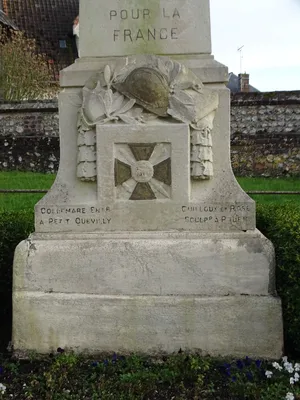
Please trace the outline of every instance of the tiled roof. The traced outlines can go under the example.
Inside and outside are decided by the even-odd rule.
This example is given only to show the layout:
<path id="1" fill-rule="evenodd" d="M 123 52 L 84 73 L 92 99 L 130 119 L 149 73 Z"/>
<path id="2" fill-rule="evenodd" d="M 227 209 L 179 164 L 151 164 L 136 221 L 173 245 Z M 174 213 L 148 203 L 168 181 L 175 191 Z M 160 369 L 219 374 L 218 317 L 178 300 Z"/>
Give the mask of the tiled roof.
<path id="1" fill-rule="evenodd" d="M 6 0 L 7 13 L 9 18 L 18 26 L 20 30 L 25 32 L 28 37 L 35 38 L 37 43 L 41 50 L 41 53 L 45 53 L 49 59 L 53 60 L 57 70 L 61 69 L 73 62 L 76 55 L 76 48 L 74 39 L 72 37 L 72 27 L 74 18 L 78 15 L 79 9 L 79 0 Z"/>
<path id="2" fill-rule="evenodd" d="M 229 80 L 227 86 L 231 91 L 232 93 L 236 93 L 240 92 L 239 81 L 239 77 L 233 73 L 231 72 L 229 75 Z M 254 87 L 250 85 L 249 86 L 249 92 L 259 92 L 259 90 Z"/>
<path id="3" fill-rule="evenodd" d="M 0 8 L 0 24 L 7 26 L 15 30 L 18 30 L 18 28 L 7 16 Z"/>

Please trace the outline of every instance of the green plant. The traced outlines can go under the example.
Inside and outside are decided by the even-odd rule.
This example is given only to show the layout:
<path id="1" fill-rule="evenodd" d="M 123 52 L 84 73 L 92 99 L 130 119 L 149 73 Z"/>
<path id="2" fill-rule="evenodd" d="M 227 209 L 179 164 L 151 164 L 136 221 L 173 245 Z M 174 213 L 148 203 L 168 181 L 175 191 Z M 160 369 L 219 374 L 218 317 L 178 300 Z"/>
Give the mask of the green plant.
<path id="1" fill-rule="evenodd" d="M 166 356 L 153 358 L 139 355 L 120 356 L 116 354 L 110 355 L 95 361 L 58 348 L 56 353 L 45 357 L 38 357 L 27 360 L 0 360 L 0 381 L 3 386 L 3 398 L 7 398 L 58 400 L 81 400 L 85 399 L 96 400 L 163 400 L 168 399 L 187 400 L 299 400 L 299 379 L 298 372 L 300 364 L 292 364 L 285 358 L 278 362 L 252 360 L 248 357 L 238 360 L 216 359 L 195 354 L 180 353 Z M 293 376 L 294 381 L 290 383 Z"/>
<path id="2" fill-rule="evenodd" d="M 258 205 L 257 210 L 257 226 L 273 243 L 275 247 L 276 257 L 276 284 L 278 293 L 282 300 L 283 308 L 285 342 L 286 354 L 296 357 L 300 355 L 300 338 L 299 334 L 300 330 L 300 256 L 300 207 L 296 205 Z"/>
<path id="3" fill-rule="evenodd" d="M 105 377 L 105 383 L 99 383 L 99 389 L 103 396 L 103 390 L 107 393 L 113 393 L 117 396 L 118 393 L 126 393 L 125 399 L 141 399 L 140 394 L 144 393 L 149 395 L 157 393 L 178 392 L 183 395 L 187 393 L 196 397 L 202 392 L 206 390 L 206 380 L 209 371 L 212 367 L 211 359 L 202 357 L 195 355 L 179 354 L 166 357 L 162 359 L 150 359 L 149 357 L 133 355 L 127 358 L 117 356 L 115 353 L 112 358 L 104 360 L 104 362 L 95 362 L 92 364 L 95 372 L 95 376 L 99 376 Z"/>
<path id="4" fill-rule="evenodd" d="M 291 400 L 297 399 L 300 394 L 300 389 L 299 385 L 300 375 L 299 376 L 300 368 L 300 364 L 298 363 L 292 364 L 294 363 L 288 361 L 287 357 L 283 357 L 280 363 L 276 362 L 273 362 L 265 373 L 267 380 L 268 385 L 265 385 L 261 392 L 261 400 L 280 400 L 282 399 Z"/>
<path id="5" fill-rule="evenodd" d="M 51 82 L 53 79 L 49 66 L 49 61 L 52 62 L 52 60 L 47 60 L 46 56 L 38 53 L 38 51 L 35 40 L 27 38 L 23 32 L 17 31 L 11 31 L 8 35 L 6 30 L 0 28 L 0 52 L 1 56 L 0 65 L 0 87 L 3 92 L 5 100 L 11 101 L 33 99 L 42 99 L 49 96 L 53 97 L 58 92 L 58 85 Z"/>
<path id="6" fill-rule="evenodd" d="M 11 333 L 11 323 L 12 315 L 11 311 L 12 307 L 11 303 L 12 289 L 12 269 L 14 250 L 18 243 L 25 239 L 33 229 L 33 211 L 23 211 L 13 212 L 9 211 L 5 212 L 3 210 L 0 214 L 0 306 L 0 317 L 1 321 L 0 340 L 0 351 L 5 349 L 10 339 Z"/>
<path id="7" fill-rule="evenodd" d="M 300 367 L 299 363 L 294 364 L 288 361 L 287 357 L 283 357 L 281 361 L 271 363 L 266 361 L 256 360 L 247 357 L 243 359 L 236 360 L 230 363 L 224 363 L 220 368 L 224 375 L 227 382 L 227 389 L 229 398 L 233 397 L 238 399 L 271 400 L 295 400 L 300 393 L 299 381 L 300 377 L 299 373 Z"/>

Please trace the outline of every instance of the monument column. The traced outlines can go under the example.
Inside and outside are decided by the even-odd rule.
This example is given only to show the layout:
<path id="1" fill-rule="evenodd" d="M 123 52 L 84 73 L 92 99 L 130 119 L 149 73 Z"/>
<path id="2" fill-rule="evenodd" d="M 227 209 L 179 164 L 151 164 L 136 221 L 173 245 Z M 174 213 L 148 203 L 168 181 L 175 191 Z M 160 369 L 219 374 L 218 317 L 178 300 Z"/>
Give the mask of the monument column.
<path id="1" fill-rule="evenodd" d="M 70 348 L 78 352 L 174 352 L 182 349 L 218 355 L 280 357 L 282 349 L 282 324 L 281 303 L 275 292 L 275 261 L 273 245 L 256 229 L 255 203 L 239 186 L 232 172 L 230 161 L 230 94 L 226 86 L 228 68 L 214 60 L 211 51 L 209 0 L 112 0 L 108 1 L 86 0 L 80 3 L 80 59 L 61 72 L 61 92 L 59 97 L 61 158 L 57 179 L 48 193 L 35 207 L 35 232 L 17 247 L 14 260 L 13 317 L 13 342 L 16 352 L 34 351 L 47 353 L 58 347 Z"/>

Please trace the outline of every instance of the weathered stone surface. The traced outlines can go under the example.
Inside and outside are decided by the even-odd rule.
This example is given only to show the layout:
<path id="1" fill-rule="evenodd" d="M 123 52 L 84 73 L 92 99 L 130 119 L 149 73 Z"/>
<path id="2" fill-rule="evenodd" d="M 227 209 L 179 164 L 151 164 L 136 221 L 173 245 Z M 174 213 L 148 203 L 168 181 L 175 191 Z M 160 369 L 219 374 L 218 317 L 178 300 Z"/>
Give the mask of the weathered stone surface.
<path id="1" fill-rule="evenodd" d="M 205 88 L 201 80 L 183 64 L 166 57 L 151 55 L 140 55 L 126 58 L 105 66 L 103 70 L 94 75 L 85 85 L 82 91 L 83 99 L 82 106 L 79 113 L 78 126 L 79 136 L 78 144 L 79 148 L 78 167 L 83 162 L 94 162 L 89 153 L 95 154 L 96 140 L 94 142 L 94 146 L 85 144 L 90 140 L 83 140 L 86 131 L 89 139 L 92 132 L 96 132 L 96 127 L 110 123 L 122 122 L 128 125 L 147 124 L 154 118 L 162 117 L 165 122 L 173 123 L 177 121 L 189 124 L 191 140 L 191 178 L 197 180 L 210 180 L 213 176 L 213 153 L 211 132 L 213 128 L 215 113 L 219 104 L 218 91 L 211 89 Z M 82 168 L 79 168 L 77 175 L 84 182 L 97 180 L 97 176 L 81 175 Z M 151 189 L 146 183 L 138 188 L 143 186 L 146 192 L 153 198 Z M 82 156 L 86 153 L 86 160 Z"/>
<path id="2" fill-rule="evenodd" d="M 99 200 L 111 205 L 112 213 L 117 200 L 121 200 L 129 222 L 124 224 L 128 226 L 136 219 L 136 215 L 130 215 L 126 200 L 147 200 L 154 199 L 171 202 L 189 202 L 190 183 L 189 174 L 190 167 L 189 158 L 190 143 L 189 139 L 190 131 L 188 124 L 164 123 L 155 121 L 154 123 L 134 126 L 130 125 L 97 125 L 98 171 L 98 186 Z M 116 185 L 115 172 L 116 161 L 128 165 L 131 171 L 127 179 L 120 184 Z M 150 149 L 148 160 L 140 160 L 140 149 L 146 148 L 147 145 Z M 148 203 L 144 212 L 151 210 L 152 206 Z M 167 170 L 161 165 L 167 161 Z M 134 214 L 135 204 L 131 206 Z M 158 207 L 155 213 L 160 213 Z M 160 225 L 157 218 L 156 225 Z M 171 219 L 177 218 L 173 215 Z M 164 208 L 164 213 L 168 212 Z M 145 196 L 142 195 L 145 190 Z"/>
<path id="3" fill-rule="evenodd" d="M 81 2 L 80 17 L 80 57 L 128 56 L 134 54 L 184 54 L 211 53 L 210 19 L 209 10 L 209 0 L 174 0 L 170 3 L 166 0 L 125 0 L 121 2 L 117 0 L 106 2 L 95 0 L 87 0 Z"/>
<path id="4" fill-rule="evenodd" d="M 121 355 L 134 352 L 151 354 L 172 353 L 182 350 L 197 351 L 214 356 L 229 356 L 242 357 L 246 354 L 251 357 L 279 359 L 282 354 L 282 336 L 281 303 L 279 299 L 273 297 L 253 296 L 204 297 L 196 296 L 110 296 L 52 293 L 20 292 L 15 295 L 14 302 L 13 342 L 17 353 L 23 351 L 35 351 L 48 354 L 60 347 L 80 352 L 95 354 L 114 351 Z M 26 314 L 26 319 L 22 318 Z"/>
<path id="5" fill-rule="evenodd" d="M 16 253 L 16 257 L 23 251 L 28 254 L 26 263 L 15 261 L 15 275 L 14 288 L 17 292 L 22 289 L 31 292 L 53 292 L 110 295 L 198 295 L 202 296 L 257 295 L 266 296 L 275 294 L 274 278 L 275 264 L 273 248 L 270 242 L 257 231 L 240 234 L 234 233 L 203 233 L 129 232 L 121 233 L 83 234 L 76 238 L 75 234 L 35 234 L 22 244 Z"/>
<path id="6" fill-rule="evenodd" d="M 120 231 L 129 230 L 134 231 L 153 230 L 218 231 L 235 232 L 255 229 L 255 204 L 238 186 L 229 167 L 229 147 L 225 144 L 229 137 L 229 130 L 226 139 L 224 125 L 221 130 L 215 130 L 215 162 L 216 176 L 208 183 L 190 180 L 189 143 L 189 125 L 160 121 L 154 121 L 149 124 L 127 125 L 118 124 L 98 125 L 97 130 L 97 183 L 86 186 L 76 178 L 76 164 L 71 166 L 75 173 L 67 181 L 64 177 L 68 168 L 61 168 L 58 177 L 66 183 L 58 192 L 56 183 L 45 197 L 36 205 L 36 232 L 73 232 Z M 145 145 L 151 143 L 157 144 L 150 158 L 153 167 L 162 161 L 171 158 L 171 187 L 157 180 L 152 175 L 148 177 L 151 187 L 138 185 L 132 174 L 129 180 L 121 185 L 115 185 L 115 158 L 135 168 L 138 162 L 128 146 L 137 143 Z M 66 147 L 61 151 L 66 153 L 65 162 L 69 164 L 71 135 L 76 135 L 76 123 L 72 131 L 65 112 L 61 117 L 67 126 L 63 136 Z M 70 108 L 74 110 L 74 100 L 70 97 L 64 101 L 64 106 L 69 100 Z M 226 91 L 221 97 L 224 102 L 228 99 Z M 143 199 L 143 191 L 148 202 L 134 201 Z M 223 117 L 217 112 L 216 121 Z M 63 97 L 71 95 L 64 92 Z M 223 157 L 226 150 L 228 157 Z M 88 200 L 86 205 L 85 195 Z"/>
<path id="7" fill-rule="evenodd" d="M 121 353 L 134 352 L 147 352 L 153 354 L 163 352 L 176 352 L 180 349 L 219 355 L 248 356 L 279 358 L 282 351 L 282 325 L 280 300 L 274 296 L 273 277 L 274 256 L 270 243 L 257 232 L 242 235 L 207 234 L 133 233 L 126 232 L 122 234 L 86 235 L 35 235 L 17 247 L 14 266 L 14 321 L 13 342 L 16 351 L 33 350 L 46 354 L 60 347 L 72 349 L 78 352 L 96 353 L 114 350 Z"/>

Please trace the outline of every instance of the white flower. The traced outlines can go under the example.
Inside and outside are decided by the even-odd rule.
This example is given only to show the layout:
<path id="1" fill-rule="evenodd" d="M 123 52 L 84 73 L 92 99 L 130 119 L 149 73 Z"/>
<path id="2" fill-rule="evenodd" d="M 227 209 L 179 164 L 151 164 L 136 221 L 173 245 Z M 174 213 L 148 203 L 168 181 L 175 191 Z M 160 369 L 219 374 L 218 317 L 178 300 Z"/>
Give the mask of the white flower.
<path id="1" fill-rule="evenodd" d="M 300 375 L 296 372 L 294 376 L 294 381 L 297 382 L 299 381 Z"/>
<path id="2" fill-rule="evenodd" d="M 265 374 L 265 375 L 267 378 L 271 378 L 273 374 L 274 373 L 270 371 L 266 371 Z"/>
<path id="3" fill-rule="evenodd" d="M 283 356 L 285 357 L 282 357 L 282 361 L 285 363 L 289 361 L 288 360 L 287 356 Z"/>
<path id="4" fill-rule="evenodd" d="M 4 394 L 6 390 L 6 386 L 1 383 L 0 384 L 0 394 Z"/>
<path id="5" fill-rule="evenodd" d="M 287 372 L 292 373 L 294 372 L 294 368 L 292 363 L 286 362 L 284 364 L 284 368 L 285 368 Z"/>
<path id="6" fill-rule="evenodd" d="M 295 381 L 293 377 L 291 377 L 290 380 L 290 384 L 293 385 L 294 385 Z"/>
<path id="7" fill-rule="evenodd" d="M 286 396 L 286 400 L 294 400 L 295 398 L 293 394 L 289 392 L 288 392 Z"/>
<path id="8" fill-rule="evenodd" d="M 300 364 L 299 363 L 295 363 L 294 370 L 295 368 L 295 371 L 299 372 L 300 370 Z"/>
<path id="9" fill-rule="evenodd" d="M 280 364 L 276 362 L 273 362 L 272 365 L 274 368 L 280 371 L 283 369 L 282 366 L 278 365 Z"/>

